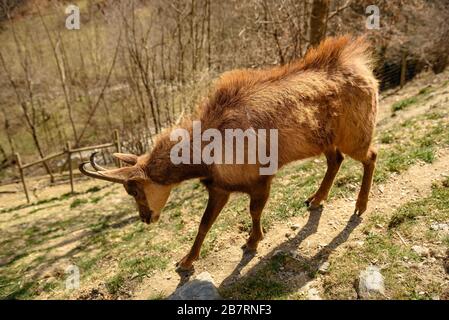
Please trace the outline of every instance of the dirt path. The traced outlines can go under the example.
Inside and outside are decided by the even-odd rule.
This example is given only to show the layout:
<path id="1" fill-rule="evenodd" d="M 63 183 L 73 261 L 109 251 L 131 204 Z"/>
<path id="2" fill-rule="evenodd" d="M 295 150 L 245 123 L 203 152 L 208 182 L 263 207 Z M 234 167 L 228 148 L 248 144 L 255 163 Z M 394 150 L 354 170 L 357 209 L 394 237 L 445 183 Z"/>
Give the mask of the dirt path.
<path id="1" fill-rule="evenodd" d="M 198 260 L 195 265 L 195 275 L 207 270 L 211 274 L 218 286 L 228 285 L 258 268 L 278 250 L 287 251 L 318 265 L 341 250 L 346 250 L 358 240 L 364 237 L 360 229 L 363 224 L 363 219 L 372 214 L 388 215 L 398 207 L 412 200 L 424 197 L 430 194 L 432 182 L 446 176 L 449 172 L 448 149 L 439 151 L 437 160 L 431 164 L 419 164 L 415 165 L 401 175 L 392 178 L 383 185 L 374 186 L 370 199 L 370 207 L 360 220 L 353 216 L 355 202 L 355 194 L 350 198 L 341 198 L 325 203 L 324 210 L 310 213 L 305 217 L 291 218 L 288 223 L 277 223 L 265 236 L 255 257 L 245 257 L 239 247 L 244 244 L 246 235 L 236 233 L 231 235 L 220 235 L 221 241 L 227 243 L 225 247 L 218 252 L 211 253 L 207 258 Z M 163 271 L 156 274 L 144 280 L 134 293 L 133 299 L 144 299 L 159 294 L 168 295 L 174 291 L 178 285 L 185 280 L 175 272 L 173 265 Z M 312 280 L 304 274 L 290 277 L 289 282 L 293 284 L 292 291 L 300 291 L 308 286 L 308 282 Z M 292 226 L 297 230 L 292 232 Z M 180 252 L 179 258 L 183 257 Z"/>

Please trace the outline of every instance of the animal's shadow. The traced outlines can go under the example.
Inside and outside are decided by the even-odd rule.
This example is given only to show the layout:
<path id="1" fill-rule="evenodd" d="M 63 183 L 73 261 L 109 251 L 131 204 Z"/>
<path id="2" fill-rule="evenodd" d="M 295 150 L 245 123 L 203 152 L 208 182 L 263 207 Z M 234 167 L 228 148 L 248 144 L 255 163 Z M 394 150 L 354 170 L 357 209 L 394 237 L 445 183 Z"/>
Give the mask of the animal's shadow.
<path id="1" fill-rule="evenodd" d="M 255 273 L 268 263 L 277 252 L 289 252 L 298 248 L 303 241 L 313 234 L 317 232 L 323 210 L 321 206 L 319 209 L 309 210 L 309 216 L 305 225 L 299 230 L 295 236 L 282 243 L 275 247 L 241 277 L 241 272 L 252 260 L 256 256 L 255 253 L 250 253 L 243 251 L 241 259 L 232 272 L 223 280 L 218 289 L 221 291 L 226 290 L 243 283 L 250 277 L 254 276 Z M 294 258 L 307 264 L 307 270 L 309 274 L 315 274 L 323 262 L 327 261 L 331 253 L 348 239 L 353 230 L 359 225 L 362 219 L 357 214 L 351 216 L 346 225 L 328 244 L 323 247 L 312 257 L 307 257 L 299 253 Z M 313 279 L 307 277 L 300 281 L 292 281 L 284 280 L 289 283 L 284 289 L 284 294 L 296 292 Z M 189 280 L 193 272 L 179 273 L 181 277 L 178 287 L 181 286 Z"/>

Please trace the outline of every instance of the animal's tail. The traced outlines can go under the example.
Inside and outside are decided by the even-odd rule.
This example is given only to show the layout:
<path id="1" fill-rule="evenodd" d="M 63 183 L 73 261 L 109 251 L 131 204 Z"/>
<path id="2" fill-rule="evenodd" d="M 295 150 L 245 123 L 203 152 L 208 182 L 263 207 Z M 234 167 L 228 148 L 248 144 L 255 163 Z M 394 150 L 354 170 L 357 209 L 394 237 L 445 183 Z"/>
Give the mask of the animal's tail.
<path id="1" fill-rule="evenodd" d="M 321 42 L 318 46 L 309 50 L 300 62 L 300 68 L 304 70 L 311 69 L 327 69 L 335 67 L 348 67 L 352 69 L 354 67 L 368 71 L 372 73 L 375 63 L 374 56 L 370 44 L 365 37 L 354 38 L 348 35 L 335 37 L 330 37 Z"/>

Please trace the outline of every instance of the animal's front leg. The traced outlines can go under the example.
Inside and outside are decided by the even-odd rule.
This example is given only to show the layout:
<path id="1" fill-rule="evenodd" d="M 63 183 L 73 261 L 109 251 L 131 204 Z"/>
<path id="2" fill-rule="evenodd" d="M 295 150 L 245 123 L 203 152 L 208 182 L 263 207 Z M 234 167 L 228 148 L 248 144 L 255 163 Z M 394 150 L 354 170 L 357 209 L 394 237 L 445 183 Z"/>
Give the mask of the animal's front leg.
<path id="1" fill-rule="evenodd" d="M 227 202 L 229 198 L 229 192 L 220 189 L 216 189 L 212 187 L 208 187 L 209 194 L 209 198 L 207 206 L 200 223 L 199 229 L 193 245 L 190 251 L 178 264 L 178 270 L 188 270 L 192 269 L 193 262 L 199 257 L 201 247 L 205 237 L 221 211 Z"/>

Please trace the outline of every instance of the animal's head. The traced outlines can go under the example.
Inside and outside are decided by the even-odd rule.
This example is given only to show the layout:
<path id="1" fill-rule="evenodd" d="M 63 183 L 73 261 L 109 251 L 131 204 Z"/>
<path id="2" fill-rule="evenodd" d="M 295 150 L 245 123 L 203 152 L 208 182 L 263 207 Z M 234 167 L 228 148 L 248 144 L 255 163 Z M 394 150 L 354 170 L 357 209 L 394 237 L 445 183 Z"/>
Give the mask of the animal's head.
<path id="1" fill-rule="evenodd" d="M 155 183 L 147 176 L 145 168 L 146 164 L 146 157 L 129 154 L 115 153 L 113 156 L 129 165 L 128 166 L 116 169 L 106 169 L 98 165 L 95 161 L 96 152 L 90 156 L 90 162 L 80 164 L 79 169 L 83 174 L 94 178 L 122 184 L 129 195 L 133 196 L 136 202 L 141 220 L 147 224 L 158 221 L 161 212 L 167 201 L 173 185 L 163 185 Z M 84 167 L 89 164 L 92 166 L 95 171 L 88 170 Z"/>

